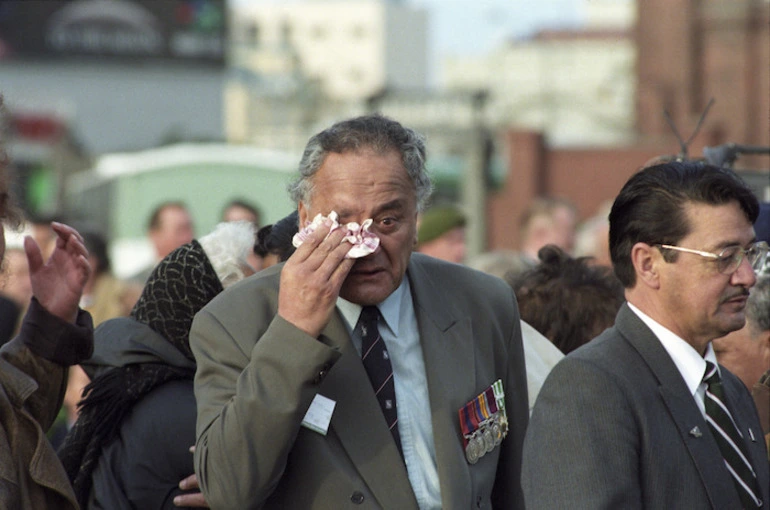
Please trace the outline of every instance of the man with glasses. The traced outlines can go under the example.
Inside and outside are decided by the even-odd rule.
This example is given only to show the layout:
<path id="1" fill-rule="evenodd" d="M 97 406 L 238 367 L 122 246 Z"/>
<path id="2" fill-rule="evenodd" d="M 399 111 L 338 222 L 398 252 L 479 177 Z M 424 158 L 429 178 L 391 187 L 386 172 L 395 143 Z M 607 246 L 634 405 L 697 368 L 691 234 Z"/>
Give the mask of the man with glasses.
<path id="1" fill-rule="evenodd" d="M 758 203 L 751 191 L 732 171 L 692 162 L 671 162 L 642 169 L 625 184 L 610 212 L 610 249 L 614 270 L 625 287 L 627 303 L 621 307 L 614 326 L 561 361 L 549 375 L 536 402 L 525 441 L 522 482 L 527 508 L 651 508 L 703 509 L 770 508 L 770 476 L 759 419 L 747 388 L 730 371 L 718 366 L 711 341 L 743 327 L 749 290 L 768 255 L 767 243 L 757 242 L 752 224 L 758 213 Z"/>

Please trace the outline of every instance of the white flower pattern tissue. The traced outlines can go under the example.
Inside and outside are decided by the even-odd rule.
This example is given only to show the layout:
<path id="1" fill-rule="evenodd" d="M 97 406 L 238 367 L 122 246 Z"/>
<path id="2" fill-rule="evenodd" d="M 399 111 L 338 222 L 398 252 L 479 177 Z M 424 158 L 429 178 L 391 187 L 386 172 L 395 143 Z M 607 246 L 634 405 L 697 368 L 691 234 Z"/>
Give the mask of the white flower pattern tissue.
<path id="1" fill-rule="evenodd" d="M 350 222 L 343 226 L 339 224 L 337 220 L 338 216 L 335 211 L 331 211 L 328 218 L 333 223 L 329 233 L 339 228 L 346 228 L 346 234 L 342 241 L 351 243 L 352 246 L 345 258 L 359 258 L 373 253 L 379 245 L 380 240 L 376 235 L 368 230 L 374 220 L 370 219 L 366 219 L 360 226 L 357 222 Z M 306 224 L 306 226 L 293 236 L 292 243 L 294 247 L 299 247 L 323 222 L 327 218 L 318 213 L 312 222 Z"/>

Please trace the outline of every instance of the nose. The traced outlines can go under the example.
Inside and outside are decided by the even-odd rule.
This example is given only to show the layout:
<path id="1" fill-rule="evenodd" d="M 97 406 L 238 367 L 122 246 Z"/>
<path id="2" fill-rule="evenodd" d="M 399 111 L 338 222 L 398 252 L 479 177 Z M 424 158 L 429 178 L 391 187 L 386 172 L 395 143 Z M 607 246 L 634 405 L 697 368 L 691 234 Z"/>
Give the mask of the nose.
<path id="1" fill-rule="evenodd" d="M 757 280 L 756 274 L 748 258 L 749 257 L 743 257 L 739 266 L 736 271 L 732 274 L 731 283 L 737 286 L 742 286 L 748 289 L 754 286 Z"/>

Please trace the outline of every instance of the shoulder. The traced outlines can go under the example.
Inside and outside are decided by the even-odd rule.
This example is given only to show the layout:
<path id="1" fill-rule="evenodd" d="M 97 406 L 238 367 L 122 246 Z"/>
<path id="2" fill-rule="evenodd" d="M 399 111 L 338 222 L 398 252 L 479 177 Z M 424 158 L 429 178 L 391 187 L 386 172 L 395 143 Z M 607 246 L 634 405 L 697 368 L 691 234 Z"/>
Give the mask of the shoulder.
<path id="1" fill-rule="evenodd" d="M 283 264 L 277 264 L 246 278 L 226 289 L 209 302 L 203 309 L 208 312 L 217 315 L 224 313 L 237 313 L 241 310 L 252 310 L 261 303 L 277 305 L 280 274 Z"/>
<path id="2" fill-rule="evenodd" d="M 418 253 L 412 253 L 409 269 L 414 284 L 421 285 L 430 284 L 441 292 L 450 294 L 453 298 L 465 296 L 476 301 L 495 300 L 502 299 L 508 301 L 514 298 L 512 288 L 503 280 L 495 276 L 458 264 L 448 262 Z"/>

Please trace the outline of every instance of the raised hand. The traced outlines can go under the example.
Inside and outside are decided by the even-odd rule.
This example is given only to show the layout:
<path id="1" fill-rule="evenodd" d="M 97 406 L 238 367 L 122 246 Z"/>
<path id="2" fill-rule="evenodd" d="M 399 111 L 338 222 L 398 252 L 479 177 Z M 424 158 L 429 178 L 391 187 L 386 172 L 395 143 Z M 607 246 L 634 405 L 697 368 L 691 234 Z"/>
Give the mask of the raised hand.
<path id="1" fill-rule="evenodd" d="M 48 312 L 70 322 L 75 322 L 77 315 L 79 303 L 83 290 L 92 270 L 88 261 L 88 253 L 80 235 L 74 228 L 53 221 L 51 225 L 57 236 L 55 247 L 48 261 L 44 261 L 39 246 L 30 236 L 25 237 L 24 246 L 28 261 L 33 295 Z"/>
<path id="2" fill-rule="evenodd" d="M 287 261 L 281 273 L 278 314 L 283 318 L 312 336 L 317 337 L 328 322 L 334 309 L 342 285 L 356 259 L 346 259 L 345 256 L 351 248 L 350 242 L 341 242 L 345 236 L 345 229 L 337 229 L 330 233 L 331 223 L 327 218 L 318 229 L 310 235 Z"/>

